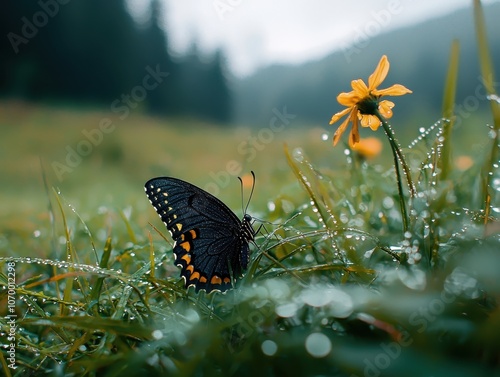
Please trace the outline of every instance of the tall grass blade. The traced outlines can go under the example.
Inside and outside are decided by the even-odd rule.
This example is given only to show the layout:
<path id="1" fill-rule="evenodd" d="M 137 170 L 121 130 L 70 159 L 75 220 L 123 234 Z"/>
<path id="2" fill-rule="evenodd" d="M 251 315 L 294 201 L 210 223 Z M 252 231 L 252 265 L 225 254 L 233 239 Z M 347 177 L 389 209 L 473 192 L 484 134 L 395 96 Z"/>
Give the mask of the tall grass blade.
<path id="1" fill-rule="evenodd" d="M 453 117 L 458 77 L 459 59 L 460 45 L 458 40 L 454 40 L 452 44 L 443 98 L 443 102 L 442 115 L 444 119 L 443 130 L 443 140 L 442 144 L 441 157 L 439 161 L 440 166 L 440 177 L 443 181 L 448 178 L 450 172 L 452 160 L 451 139 L 451 134 L 454 121 Z"/>
<path id="2" fill-rule="evenodd" d="M 500 103 L 496 100 L 498 97 L 494 87 L 495 83 L 495 78 L 490 51 L 487 40 L 486 25 L 483 11 L 480 0 L 474 0 L 474 17 L 478 47 L 479 61 L 482 78 L 489 98 L 493 119 L 493 134 L 491 150 L 486 159 L 482 174 L 483 179 L 482 194 L 484 205 L 484 212 L 485 224 L 487 224 L 491 209 L 492 193 L 490 189 L 492 186 L 493 180 L 499 178 L 493 172 L 498 162 L 500 143 L 499 135 L 500 129 Z"/>

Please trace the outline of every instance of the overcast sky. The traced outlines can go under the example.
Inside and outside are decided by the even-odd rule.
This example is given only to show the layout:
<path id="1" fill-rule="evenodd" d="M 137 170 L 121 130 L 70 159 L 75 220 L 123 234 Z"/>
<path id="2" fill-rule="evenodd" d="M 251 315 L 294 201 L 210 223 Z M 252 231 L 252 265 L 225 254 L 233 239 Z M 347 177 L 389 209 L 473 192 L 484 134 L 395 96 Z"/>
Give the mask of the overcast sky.
<path id="1" fill-rule="evenodd" d="M 195 41 L 202 52 L 210 52 L 217 48 L 223 49 L 227 57 L 230 70 L 239 77 L 252 73 L 256 68 L 273 63 L 297 63 L 320 58 L 336 50 L 345 48 L 349 45 L 391 30 L 445 14 L 460 8 L 471 7 L 472 0 L 356 0 L 350 1 L 340 0 L 189 0 L 164 0 L 170 47 L 173 53 L 184 53 Z M 131 7 L 139 15 L 145 2 L 141 0 L 129 0 Z M 482 0 L 483 4 L 496 2 L 500 0 Z"/>

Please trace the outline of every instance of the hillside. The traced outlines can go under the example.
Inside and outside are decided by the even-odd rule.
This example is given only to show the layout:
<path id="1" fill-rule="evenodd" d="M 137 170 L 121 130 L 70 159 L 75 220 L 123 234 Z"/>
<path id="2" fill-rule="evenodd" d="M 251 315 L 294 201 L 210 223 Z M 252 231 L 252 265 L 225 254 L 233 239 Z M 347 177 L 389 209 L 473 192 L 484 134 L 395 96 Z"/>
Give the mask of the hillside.
<path id="1" fill-rule="evenodd" d="M 457 104 L 467 108 L 471 113 L 486 106 L 486 99 L 478 93 L 482 93 L 477 58 L 476 39 L 474 29 L 472 8 L 467 8 L 437 19 L 433 19 L 417 25 L 379 35 L 358 45 L 351 46 L 353 50 L 337 50 L 322 60 L 310 62 L 299 66 L 272 66 L 262 69 L 252 76 L 234 83 L 235 107 L 235 116 L 238 123 L 259 125 L 267 123 L 274 107 L 280 108 L 286 105 L 289 112 L 297 115 L 297 123 L 327 125 L 332 114 L 340 108 L 335 99 L 338 92 L 350 90 L 350 79 L 362 78 L 366 80 L 383 54 L 387 55 L 391 63 L 391 69 L 385 84 L 401 83 L 413 90 L 412 96 L 397 101 L 398 111 L 393 118 L 395 122 L 408 124 L 417 114 L 420 121 L 432 122 L 440 117 L 442 90 L 446 74 L 450 47 L 453 40 L 458 39 L 461 45 Z M 485 8 L 490 48 L 492 49 L 494 66 L 500 65 L 500 27 L 498 20 L 500 13 L 500 4 L 493 4 Z M 397 118 L 404 114 L 404 119 Z"/>

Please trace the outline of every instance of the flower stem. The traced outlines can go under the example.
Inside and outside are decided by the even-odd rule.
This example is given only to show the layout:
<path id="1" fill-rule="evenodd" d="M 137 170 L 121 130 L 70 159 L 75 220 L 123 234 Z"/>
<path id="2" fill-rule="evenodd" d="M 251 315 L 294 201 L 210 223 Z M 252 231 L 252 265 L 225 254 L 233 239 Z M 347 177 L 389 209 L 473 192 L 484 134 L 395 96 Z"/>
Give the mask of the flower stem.
<path id="1" fill-rule="evenodd" d="M 411 177 L 411 172 L 392 130 L 383 116 L 379 113 L 378 109 L 375 110 L 375 114 L 382 124 L 385 132 L 389 140 L 394 159 L 394 162 L 397 179 L 399 196 L 403 225 L 405 233 L 409 228 L 409 217 L 404 196 L 403 186 L 401 174 L 399 168 L 399 164 L 401 165 L 408 184 L 408 188 L 410 195 L 410 200 L 416 197 L 416 190 Z"/>

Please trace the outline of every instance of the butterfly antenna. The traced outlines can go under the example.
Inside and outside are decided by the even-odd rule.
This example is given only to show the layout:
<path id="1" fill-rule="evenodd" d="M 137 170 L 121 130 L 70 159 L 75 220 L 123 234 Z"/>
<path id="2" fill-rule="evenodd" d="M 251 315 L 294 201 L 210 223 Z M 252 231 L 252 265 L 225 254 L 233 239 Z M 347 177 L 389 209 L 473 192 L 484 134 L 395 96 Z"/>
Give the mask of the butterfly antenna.
<path id="1" fill-rule="evenodd" d="M 244 215 L 246 213 L 244 208 L 243 195 L 243 182 L 242 178 L 238 176 L 238 178 L 240 182 L 240 191 L 241 203 L 241 207 Z"/>
<path id="2" fill-rule="evenodd" d="M 255 174 L 252 170 L 251 172 L 253 180 L 252 182 L 252 186 L 249 198 L 246 205 L 244 212 L 246 214 L 248 207 L 252 198 L 255 186 L 255 180 L 256 182 Z"/>
<path id="3" fill-rule="evenodd" d="M 241 185 L 241 189 L 242 207 L 243 213 L 246 214 L 251 200 L 252 198 L 255 186 L 255 180 L 256 182 L 255 174 L 252 170 L 251 172 L 252 178 L 253 179 L 252 184 L 252 186 L 249 198 L 247 202 L 246 206 L 244 206 L 243 201 L 243 181 L 241 177 L 238 177 L 239 181 L 240 180 Z"/>

